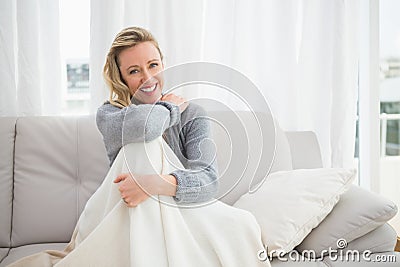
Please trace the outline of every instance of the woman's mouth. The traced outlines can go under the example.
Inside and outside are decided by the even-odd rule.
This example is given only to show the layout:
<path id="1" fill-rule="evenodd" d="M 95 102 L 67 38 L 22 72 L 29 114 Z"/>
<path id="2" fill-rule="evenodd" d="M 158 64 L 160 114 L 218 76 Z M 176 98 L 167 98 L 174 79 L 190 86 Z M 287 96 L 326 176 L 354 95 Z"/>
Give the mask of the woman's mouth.
<path id="1" fill-rule="evenodd" d="M 141 91 L 147 94 L 152 93 L 157 87 L 157 83 L 151 86 L 141 87 L 140 90 Z"/>

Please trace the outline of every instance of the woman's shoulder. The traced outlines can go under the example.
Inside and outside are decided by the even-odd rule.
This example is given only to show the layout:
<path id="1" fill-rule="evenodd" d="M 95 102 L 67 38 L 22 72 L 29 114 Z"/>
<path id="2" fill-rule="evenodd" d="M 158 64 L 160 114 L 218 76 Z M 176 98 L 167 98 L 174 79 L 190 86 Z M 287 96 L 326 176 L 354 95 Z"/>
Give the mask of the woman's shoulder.
<path id="1" fill-rule="evenodd" d="M 208 116 L 206 110 L 201 105 L 194 103 L 190 102 L 190 103 L 183 113 L 181 115 L 181 124 L 189 127 L 189 125 L 191 129 L 194 124 L 197 127 L 203 128 L 207 126 L 209 120 L 207 118 Z"/>
<path id="2" fill-rule="evenodd" d="M 207 114 L 206 110 L 200 105 L 192 102 L 190 102 L 188 106 L 182 114 L 182 116 L 185 115 L 189 117 L 193 117 L 206 116 Z"/>
<path id="3" fill-rule="evenodd" d="M 112 112 L 119 111 L 122 109 L 118 107 L 113 105 L 108 101 L 106 101 L 97 109 L 97 113 L 107 113 Z"/>

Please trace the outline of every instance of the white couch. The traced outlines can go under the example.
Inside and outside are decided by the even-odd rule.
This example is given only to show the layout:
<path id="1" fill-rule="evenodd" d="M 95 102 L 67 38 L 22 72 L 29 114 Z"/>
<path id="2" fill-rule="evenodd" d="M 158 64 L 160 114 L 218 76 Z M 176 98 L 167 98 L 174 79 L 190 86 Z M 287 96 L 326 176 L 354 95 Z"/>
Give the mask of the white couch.
<path id="1" fill-rule="evenodd" d="M 95 124 L 94 116 L 80 117 L 22 117 L 18 118 L 4 117 L 0 119 L 0 267 L 4 266 L 24 256 L 47 249 L 62 249 L 69 240 L 75 225 L 88 199 L 104 178 L 109 166 L 103 142 Z M 244 163 L 241 157 L 236 157 L 238 151 L 244 155 L 247 150 L 254 151 L 261 148 L 260 140 L 254 139 L 249 140 L 243 139 L 243 134 L 252 134 L 260 129 L 254 124 L 248 125 L 251 114 L 244 113 L 238 117 L 231 117 L 224 113 L 215 112 L 212 116 L 225 122 L 225 127 L 213 126 L 214 139 L 218 150 L 219 171 L 224 173 L 220 185 L 220 195 L 225 195 L 221 200 L 231 205 L 247 190 L 248 182 L 244 178 L 231 190 L 231 183 L 227 179 L 246 167 L 246 171 L 253 168 L 254 153 L 250 156 L 249 161 Z M 266 172 L 273 161 L 271 172 L 303 168 L 317 168 L 322 166 L 319 147 L 316 137 L 312 132 L 283 132 L 279 127 L 275 130 L 268 127 L 261 138 L 264 142 L 262 148 L 264 153 L 260 158 L 260 167 L 256 171 L 257 176 Z M 393 251 L 396 241 L 396 232 L 383 221 L 349 243 L 348 247 L 356 249 L 371 249 L 374 255 L 394 255 L 396 263 L 378 263 L 331 261 L 327 258 L 320 261 L 288 262 L 273 260 L 271 266 L 399 266 L 400 254 Z M 242 146 L 231 145 L 226 141 L 230 138 L 234 141 L 242 142 Z M 343 199 L 351 200 L 352 196 L 350 192 Z M 237 126 L 244 121 L 246 126 L 241 129 Z M 365 200 L 366 204 L 374 202 L 374 198 Z M 226 130 L 231 134 L 227 140 Z M 356 196 L 364 197 L 362 193 Z"/>

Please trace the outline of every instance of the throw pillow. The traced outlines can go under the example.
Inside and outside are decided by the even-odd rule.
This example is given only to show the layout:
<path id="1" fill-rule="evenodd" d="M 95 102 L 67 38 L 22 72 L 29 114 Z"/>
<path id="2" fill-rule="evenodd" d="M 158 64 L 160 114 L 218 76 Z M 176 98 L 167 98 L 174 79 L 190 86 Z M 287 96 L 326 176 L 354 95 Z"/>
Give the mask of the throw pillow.
<path id="1" fill-rule="evenodd" d="M 341 195 L 349 188 L 355 176 L 356 171 L 352 169 L 333 169 L 322 168 L 318 169 L 300 169 L 289 171 L 284 171 L 276 172 L 268 176 L 263 185 L 255 193 L 247 193 L 241 196 L 234 206 L 251 212 L 256 218 L 261 228 L 262 234 L 262 239 L 267 251 L 270 256 L 282 255 L 290 251 L 302 241 L 331 211 Z"/>
<path id="2" fill-rule="evenodd" d="M 340 200 L 332 211 L 324 220 L 321 224 L 311 232 L 297 248 L 300 252 L 304 250 L 312 250 L 316 252 L 316 255 L 320 255 L 322 250 L 331 248 L 336 250 L 338 247 L 337 241 L 343 239 L 348 243 L 370 232 L 383 224 L 395 216 L 397 212 L 397 206 L 391 201 L 377 194 L 368 191 L 353 184 L 350 189 L 340 197 Z"/>

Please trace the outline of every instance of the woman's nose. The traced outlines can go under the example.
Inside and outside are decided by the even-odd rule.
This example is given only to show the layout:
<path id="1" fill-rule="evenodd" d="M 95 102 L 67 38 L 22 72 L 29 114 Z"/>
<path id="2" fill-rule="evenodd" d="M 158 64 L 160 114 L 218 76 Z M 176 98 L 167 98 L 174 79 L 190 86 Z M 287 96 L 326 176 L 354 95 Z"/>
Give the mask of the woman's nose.
<path id="1" fill-rule="evenodd" d="M 143 73 L 142 78 L 142 83 L 146 82 L 148 80 L 152 77 L 151 73 L 148 71 L 150 70 L 144 69 L 142 73 Z"/>

